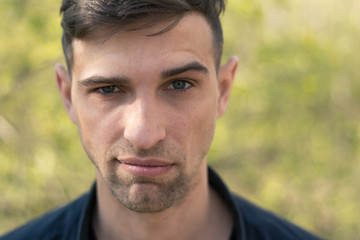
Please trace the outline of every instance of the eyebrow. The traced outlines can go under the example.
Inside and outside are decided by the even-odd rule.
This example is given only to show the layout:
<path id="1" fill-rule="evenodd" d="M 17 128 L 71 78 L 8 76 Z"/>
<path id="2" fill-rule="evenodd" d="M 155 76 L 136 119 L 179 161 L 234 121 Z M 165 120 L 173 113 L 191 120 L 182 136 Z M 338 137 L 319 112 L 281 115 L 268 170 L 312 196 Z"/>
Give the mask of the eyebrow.
<path id="1" fill-rule="evenodd" d="M 92 76 L 91 77 L 84 79 L 78 82 L 79 85 L 84 85 L 82 86 L 88 87 L 96 85 L 106 84 L 115 85 L 125 84 L 130 82 L 130 79 L 126 77 L 119 76 L 113 77 Z"/>
<path id="2" fill-rule="evenodd" d="M 168 78 L 175 75 L 183 73 L 189 71 L 196 71 L 201 72 L 207 75 L 208 73 L 209 75 L 209 70 L 203 65 L 199 62 L 198 61 L 194 61 L 184 65 L 166 70 L 165 70 L 160 74 L 163 79 Z"/>

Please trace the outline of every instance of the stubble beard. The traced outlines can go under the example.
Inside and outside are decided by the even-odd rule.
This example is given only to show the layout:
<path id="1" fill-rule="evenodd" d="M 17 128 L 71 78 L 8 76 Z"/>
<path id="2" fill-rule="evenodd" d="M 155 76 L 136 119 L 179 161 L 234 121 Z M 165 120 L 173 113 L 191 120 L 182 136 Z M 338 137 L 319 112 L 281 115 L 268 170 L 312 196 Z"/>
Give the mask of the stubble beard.
<path id="1" fill-rule="evenodd" d="M 193 176 L 188 176 L 183 173 L 180 174 L 171 179 L 166 179 L 160 178 L 154 179 L 143 177 L 138 177 L 130 176 L 121 178 L 114 173 L 110 175 L 108 179 L 105 180 L 109 189 L 115 198 L 125 207 L 130 210 L 140 213 L 154 213 L 163 211 L 176 204 L 179 204 L 189 190 Z"/>
<path id="2" fill-rule="evenodd" d="M 85 151 L 90 159 L 98 170 L 105 183 L 112 194 L 123 206 L 130 210 L 140 213 L 154 213 L 163 211 L 174 205 L 179 204 L 184 200 L 188 192 L 198 184 L 195 177 L 206 154 L 205 150 L 198 161 L 188 173 L 185 166 L 186 166 L 188 159 L 182 151 L 176 150 L 169 152 L 164 151 L 163 145 L 158 146 L 152 150 L 138 151 L 127 142 L 113 147 L 108 153 L 105 159 L 106 164 L 101 167 L 95 157 L 91 148 L 82 141 Z M 178 173 L 171 177 L 166 176 L 154 178 L 132 176 L 131 174 L 118 173 L 115 165 L 119 164 L 115 156 L 118 152 L 127 153 L 137 156 L 162 156 L 169 159 L 177 159 L 173 168 Z"/>

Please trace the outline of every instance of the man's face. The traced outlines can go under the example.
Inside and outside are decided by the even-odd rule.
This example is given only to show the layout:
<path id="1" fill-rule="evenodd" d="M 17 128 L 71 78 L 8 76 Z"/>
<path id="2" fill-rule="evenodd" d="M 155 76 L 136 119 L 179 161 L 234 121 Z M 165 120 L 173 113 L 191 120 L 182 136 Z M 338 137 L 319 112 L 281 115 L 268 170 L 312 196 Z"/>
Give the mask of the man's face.
<path id="1" fill-rule="evenodd" d="M 184 17 L 171 31 L 155 36 L 147 37 L 165 26 L 159 26 L 142 30 L 121 32 L 104 41 L 77 40 L 73 41 L 74 59 L 71 87 L 71 97 L 64 101 L 70 117 L 77 126 L 85 150 L 97 169 L 99 181 L 104 181 L 115 197 L 126 207 L 137 212 L 156 212 L 166 209 L 183 198 L 186 194 L 201 178 L 205 178 L 199 169 L 206 169 L 205 156 L 209 149 L 214 134 L 216 118 L 221 115 L 226 105 L 228 89 L 221 89 L 222 84 L 218 82 L 216 73 L 211 29 L 203 17 L 198 14 L 192 14 Z"/>

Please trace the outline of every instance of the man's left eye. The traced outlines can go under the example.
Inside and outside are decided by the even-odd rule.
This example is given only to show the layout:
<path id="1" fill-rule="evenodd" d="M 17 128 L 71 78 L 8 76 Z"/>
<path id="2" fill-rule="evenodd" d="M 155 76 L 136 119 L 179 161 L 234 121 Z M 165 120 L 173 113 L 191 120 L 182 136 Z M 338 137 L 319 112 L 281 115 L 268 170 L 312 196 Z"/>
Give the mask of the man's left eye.
<path id="1" fill-rule="evenodd" d="M 188 81 L 182 80 L 177 80 L 172 82 L 171 82 L 167 89 L 172 90 L 185 90 L 191 87 L 192 86 Z"/>

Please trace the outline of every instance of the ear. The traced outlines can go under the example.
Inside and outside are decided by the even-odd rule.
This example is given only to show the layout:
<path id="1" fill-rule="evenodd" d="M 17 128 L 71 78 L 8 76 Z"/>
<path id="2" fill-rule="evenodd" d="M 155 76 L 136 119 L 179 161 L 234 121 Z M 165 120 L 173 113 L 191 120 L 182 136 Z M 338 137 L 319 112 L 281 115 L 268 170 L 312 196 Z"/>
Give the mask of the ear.
<path id="1" fill-rule="evenodd" d="M 218 77 L 219 91 L 218 106 L 217 113 L 217 117 L 219 117 L 223 115 L 226 109 L 229 99 L 232 86 L 238 64 L 238 58 L 235 56 L 231 56 L 233 57 L 230 57 L 227 63 L 219 68 Z"/>
<path id="2" fill-rule="evenodd" d="M 71 95 L 71 80 L 69 74 L 61 64 L 56 64 L 55 67 L 56 78 L 57 86 L 61 96 L 64 105 L 67 113 L 69 117 L 72 121 L 74 123 L 76 123 L 75 119 L 77 119 L 75 117 Z"/>

